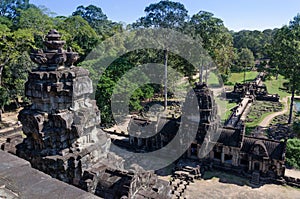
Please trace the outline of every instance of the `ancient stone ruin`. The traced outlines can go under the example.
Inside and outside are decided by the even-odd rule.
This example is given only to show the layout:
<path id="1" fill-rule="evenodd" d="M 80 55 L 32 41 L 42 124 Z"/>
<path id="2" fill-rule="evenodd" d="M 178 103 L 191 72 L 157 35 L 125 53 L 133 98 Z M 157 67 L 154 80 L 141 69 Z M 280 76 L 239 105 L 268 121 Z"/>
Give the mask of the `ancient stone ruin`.
<path id="1" fill-rule="evenodd" d="M 217 115 L 217 109 L 212 92 L 205 83 L 196 83 L 194 88 L 190 95 L 194 94 L 197 98 L 197 104 L 190 104 L 194 110 L 198 105 L 200 117 L 200 121 L 193 120 L 194 116 L 189 114 L 190 119 L 184 122 L 180 121 L 180 125 L 195 126 L 198 130 L 194 141 L 186 152 L 183 157 L 189 159 L 195 160 L 205 168 L 214 168 L 237 173 L 249 178 L 252 185 L 258 185 L 262 182 L 266 183 L 271 182 L 276 182 L 282 180 L 285 172 L 285 167 L 284 163 L 285 159 L 286 141 L 278 141 L 257 137 L 246 136 L 244 123 L 241 118 L 246 106 L 253 97 L 248 93 L 242 100 L 237 109 L 234 109 L 228 120 L 220 127 L 220 121 Z M 168 138 L 167 134 L 173 134 L 177 123 L 171 121 L 166 123 L 168 125 L 166 129 L 174 129 L 168 132 L 164 130 L 159 133 L 163 138 Z M 161 145 L 172 140 L 161 140 L 153 139 L 149 141 L 144 139 L 144 143 L 151 142 L 151 145 Z M 132 118 L 128 130 L 132 130 L 135 125 L 142 123 L 141 119 Z M 207 154 L 203 157 L 203 146 L 214 145 Z M 139 140 L 134 137 L 130 137 L 130 145 L 135 146 L 139 144 L 133 140 Z M 211 139 L 216 135 L 217 129 L 221 129 L 217 139 Z"/>
<path id="2" fill-rule="evenodd" d="M 234 90 L 231 92 L 226 93 L 227 98 L 231 99 L 235 101 L 240 101 L 240 99 L 248 95 L 252 95 L 256 100 L 278 102 L 280 98 L 281 97 L 277 94 L 269 94 L 266 85 L 262 85 L 262 80 L 265 78 L 266 74 L 265 72 L 260 72 L 258 76 L 253 81 L 244 83 L 236 83 L 234 86 Z"/>
<path id="3" fill-rule="evenodd" d="M 33 167 L 67 183 L 72 184 L 104 198 L 119 198 L 123 197 L 138 198 L 170 198 L 170 193 L 167 184 L 157 179 L 155 174 L 141 170 L 137 171 L 127 171 L 123 169 L 124 160 L 113 153 L 109 151 L 111 141 L 107 134 L 99 128 L 100 121 L 100 111 L 96 105 L 96 101 L 90 98 L 90 95 L 93 91 L 92 82 L 89 77 L 89 73 L 86 69 L 72 66 L 78 58 L 78 54 L 74 52 L 69 48 L 67 51 L 63 49 L 65 42 L 61 40 L 61 35 L 55 30 L 51 30 L 46 37 L 45 45 L 46 49 L 37 51 L 31 54 L 31 60 L 38 64 L 38 68 L 30 72 L 25 87 L 26 96 L 31 100 L 32 104 L 21 111 L 19 115 L 19 119 L 23 126 L 23 131 L 26 136 L 23 142 L 17 146 L 17 155 L 29 161 Z M 152 181 L 146 183 L 144 179 L 151 180 Z"/>

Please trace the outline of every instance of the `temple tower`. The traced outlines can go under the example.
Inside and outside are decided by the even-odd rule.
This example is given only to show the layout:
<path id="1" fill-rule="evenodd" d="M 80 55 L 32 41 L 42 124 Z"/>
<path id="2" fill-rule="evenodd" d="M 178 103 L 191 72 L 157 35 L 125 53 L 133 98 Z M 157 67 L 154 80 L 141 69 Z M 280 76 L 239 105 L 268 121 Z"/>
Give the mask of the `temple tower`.
<path id="1" fill-rule="evenodd" d="M 38 68 L 29 73 L 28 80 L 25 85 L 25 94 L 31 100 L 32 104 L 21 111 L 19 115 L 19 119 L 23 126 L 23 131 L 26 136 L 22 144 L 17 147 L 17 155 L 31 162 L 32 166 L 52 176 L 68 183 L 78 185 L 84 170 L 87 169 L 99 161 L 104 164 L 110 162 L 110 164 L 117 168 L 122 168 L 122 160 L 108 151 L 111 141 L 104 131 L 98 128 L 100 122 L 100 112 L 96 105 L 96 101 L 91 99 L 90 96 L 93 91 L 92 82 L 88 76 L 89 72 L 85 69 L 73 66 L 74 62 L 78 59 L 78 54 L 72 51 L 71 47 L 66 50 L 63 49 L 65 42 L 61 40 L 61 35 L 55 30 L 51 30 L 46 37 L 45 45 L 46 49 L 31 53 L 31 57 L 32 61 L 38 64 Z"/>

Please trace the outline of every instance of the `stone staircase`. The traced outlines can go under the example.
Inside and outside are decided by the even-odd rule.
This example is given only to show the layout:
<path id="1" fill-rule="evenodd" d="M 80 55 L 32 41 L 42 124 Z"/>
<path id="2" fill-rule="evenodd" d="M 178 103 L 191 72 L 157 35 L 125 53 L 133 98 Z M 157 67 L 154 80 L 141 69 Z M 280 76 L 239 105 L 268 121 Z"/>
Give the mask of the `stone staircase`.
<path id="1" fill-rule="evenodd" d="M 187 166 L 185 166 L 180 169 L 180 170 L 175 171 L 172 176 L 170 183 L 172 191 L 173 196 L 172 199 L 185 199 L 184 194 L 185 190 L 186 190 L 188 185 L 190 185 L 190 183 L 194 183 L 195 178 L 196 179 L 201 179 L 200 168 L 195 168 Z"/>
<path id="2" fill-rule="evenodd" d="M 252 177 L 250 183 L 254 185 L 259 185 L 260 183 L 260 173 L 258 171 L 254 171 L 252 174 Z"/>

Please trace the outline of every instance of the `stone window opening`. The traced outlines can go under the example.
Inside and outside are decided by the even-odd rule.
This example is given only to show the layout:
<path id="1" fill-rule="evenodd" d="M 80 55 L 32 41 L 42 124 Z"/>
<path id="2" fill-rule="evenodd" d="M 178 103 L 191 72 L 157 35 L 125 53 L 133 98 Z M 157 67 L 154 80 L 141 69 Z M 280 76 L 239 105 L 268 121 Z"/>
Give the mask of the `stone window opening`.
<path id="1" fill-rule="evenodd" d="M 214 155 L 214 159 L 221 160 L 221 152 L 216 152 L 215 150 Z"/>
<path id="2" fill-rule="evenodd" d="M 259 171 L 260 169 L 260 163 L 259 162 L 255 162 L 254 165 L 253 170 Z"/>
<path id="3" fill-rule="evenodd" d="M 231 165 L 232 161 L 233 156 L 228 154 L 225 154 L 224 159 L 225 164 L 226 163 L 230 163 Z"/>
<path id="4" fill-rule="evenodd" d="M 249 161 L 246 159 L 241 159 L 240 162 L 241 166 L 242 165 L 248 166 L 249 165 Z"/>
<path id="5" fill-rule="evenodd" d="M 191 156 L 197 156 L 197 144 L 191 144 Z"/>

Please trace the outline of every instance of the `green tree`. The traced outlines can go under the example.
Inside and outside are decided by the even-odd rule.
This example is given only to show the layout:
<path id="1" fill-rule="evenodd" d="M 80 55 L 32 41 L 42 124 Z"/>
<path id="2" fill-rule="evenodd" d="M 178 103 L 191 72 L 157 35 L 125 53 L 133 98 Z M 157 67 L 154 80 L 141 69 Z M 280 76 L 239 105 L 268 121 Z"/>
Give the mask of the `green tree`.
<path id="1" fill-rule="evenodd" d="M 242 65 L 244 66 L 242 67 L 250 68 L 250 70 L 253 66 L 254 68 L 254 56 L 251 50 L 247 48 L 242 48 L 240 52 L 238 54 L 239 63 Z"/>
<path id="2" fill-rule="evenodd" d="M 6 88 L 0 86 L 0 123 L 2 120 L 2 114 L 4 110 L 4 106 L 8 104 L 9 102 L 9 95 L 7 89 L 4 89 Z"/>
<path id="3" fill-rule="evenodd" d="M 243 48 L 247 48 L 251 50 L 253 52 L 255 59 L 269 58 L 268 48 L 269 44 L 273 42 L 274 38 L 275 35 L 278 29 L 267 29 L 263 31 L 259 31 L 255 30 L 253 31 L 247 30 L 243 30 L 238 32 L 234 32 L 232 33 L 234 42 L 234 47 L 240 50 Z"/>
<path id="4" fill-rule="evenodd" d="M 166 0 L 164 0 L 157 3 L 151 4 L 144 9 L 146 16 L 140 18 L 137 22 L 133 24 L 133 27 L 138 28 L 138 27 L 151 28 L 164 28 L 169 29 L 182 30 L 188 18 L 188 11 L 185 9 L 184 5 L 178 2 L 174 2 Z M 168 69 L 168 46 L 163 44 L 164 54 L 165 75 L 164 78 L 164 105 L 165 111 L 167 108 L 167 93 L 168 87 L 167 82 L 168 72 L 167 67 Z"/>
<path id="5" fill-rule="evenodd" d="M 110 21 L 107 17 L 103 12 L 101 8 L 93 5 L 90 5 L 86 7 L 82 6 L 77 7 L 75 12 L 72 13 L 73 16 L 80 16 L 87 21 L 92 28 L 96 31 L 98 35 L 102 37 L 103 40 L 113 35 L 117 32 L 123 31 L 122 30 L 122 24 Z"/>
<path id="6" fill-rule="evenodd" d="M 189 22 L 189 23 L 193 30 L 194 34 L 196 34 L 200 36 L 203 41 L 203 45 L 205 49 L 209 51 L 212 57 L 214 55 L 214 51 L 216 47 L 221 40 L 220 35 L 224 33 L 225 29 L 223 22 L 221 19 L 214 17 L 212 13 L 204 11 L 201 11 L 196 14 L 192 16 Z"/>
<path id="7" fill-rule="evenodd" d="M 18 8 L 19 9 L 25 9 L 29 7 L 29 0 L 1 0 L 0 5 L 0 16 L 6 16 L 10 18 L 14 18 L 16 16 Z"/>
<path id="8" fill-rule="evenodd" d="M 8 90 L 9 92 L 10 99 L 15 102 L 18 107 L 18 96 L 23 96 L 24 90 L 24 85 L 27 78 L 27 71 L 34 67 L 34 66 L 30 60 L 29 55 L 30 49 L 35 48 L 34 36 L 32 30 L 28 29 L 20 29 L 10 34 L 9 41 L 12 41 L 7 43 L 10 47 L 9 53 L 7 55 L 7 59 L 9 60 L 3 69 L 2 78 L 2 86 Z"/>
<path id="9" fill-rule="evenodd" d="M 101 77 L 97 85 L 96 96 L 97 104 L 101 110 L 101 117 L 103 124 L 109 124 L 114 122 L 111 105 L 111 98 L 114 91 L 115 95 L 127 96 L 131 92 L 133 87 L 136 87 L 136 84 L 131 80 L 138 77 L 144 79 L 146 83 L 147 78 L 145 74 L 141 73 L 138 74 L 134 73 L 129 73 L 130 77 L 121 79 L 125 73 L 136 66 L 135 62 L 132 58 L 134 53 L 128 53 L 115 60 L 104 72 Z M 130 111 L 138 111 L 142 109 L 141 102 L 142 101 L 149 98 L 153 96 L 154 90 L 150 85 L 146 85 L 137 89 L 133 92 L 129 101 L 129 105 Z M 101 61 L 100 59 L 99 62 L 95 62 L 94 65 L 97 66 Z M 124 89 L 123 85 L 126 85 L 126 89 Z"/>
<path id="10" fill-rule="evenodd" d="M 300 169 L 300 140 L 296 138 L 292 139 L 290 139 L 287 141 L 286 152 L 286 161 L 288 165 L 298 169 Z"/>
<path id="11" fill-rule="evenodd" d="M 73 16 L 80 16 L 88 22 L 92 28 L 95 28 L 99 26 L 103 23 L 103 21 L 107 20 L 107 16 L 103 13 L 101 8 L 98 7 L 93 5 L 90 5 L 86 7 L 82 6 L 77 7 L 75 12 L 72 13 Z"/>
<path id="12" fill-rule="evenodd" d="M 214 17 L 212 13 L 204 11 L 201 11 L 196 14 L 192 16 L 189 22 L 189 28 L 194 36 L 198 36 L 202 39 L 204 49 L 208 51 L 210 56 L 212 57 L 218 66 L 219 72 L 223 74 L 223 77 L 228 76 L 234 57 L 233 40 L 232 36 L 228 30 L 224 25 L 222 20 L 218 18 Z"/>
<path id="13" fill-rule="evenodd" d="M 96 47 L 99 41 L 99 37 L 93 28 L 89 25 L 87 21 L 85 20 L 80 16 L 71 16 L 57 23 L 60 23 L 57 25 L 59 30 L 62 34 L 65 37 L 63 37 L 67 42 L 67 46 L 72 47 L 76 52 L 80 53 L 81 59 L 80 57 L 80 61 L 84 59 L 87 54 L 95 47 Z"/>
<path id="14" fill-rule="evenodd" d="M 184 25 L 188 18 L 188 12 L 185 8 L 184 5 L 178 2 L 174 2 L 166 0 L 164 0 L 157 3 L 151 4 L 145 8 L 144 12 L 146 13 L 146 17 L 141 17 L 137 22 L 132 25 L 135 27 L 141 27 L 148 28 L 152 27 L 167 28 L 176 29 L 174 28 L 180 29 L 184 27 Z"/>
<path id="15" fill-rule="evenodd" d="M 244 72 L 244 83 L 246 80 L 246 70 L 252 69 L 255 65 L 254 58 L 254 56 L 251 50 L 247 48 L 242 48 L 240 51 L 239 53 L 238 51 L 235 69 L 235 71 L 237 71 L 239 72 L 243 70 Z"/>
<path id="16" fill-rule="evenodd" d="M 300 15 L 298 14 L 289 24 L 288 26 L 285 26 L 278 30 L 275 36 L 272 50 L 271 59 L 271 64 L 279 67 L 279 73 L 283 75 L 287 80 L 288 78 L 292 96 L 290 104 L 290 109 L 288 123 L 290 124 L 292 123 L 293 111 L 294 98 L 296 90 L 299 90 L 300 86 L 300 59 L 299 55 L 300 51 Z"/>
<path id="17" fill-rule="evenodd" d="M 35 7 L 32 7 L 25 10 L 21 10 L 20 12 L 20 16 L 18 17 L 18 21 L 17 28 L 26 29 L 31 29 L 35 30 L 35 32 L 46 34 L 48 31 L 54 27 L 53 19 L 46 14 L 47 10 L 43 10 L 39 8 Z"/>
<path id="18" fill-rule="evenodd" d="M 6 25 L 2 24 L 0 24 L 0 87 L 2 84 L 2 80 L 3 70 L 6 65 L 10 60 L 11 59 L 10 54 L 12 51 L 12 42 L 10 42 L 8 38 L 11 34 L 10 30 Z"/>

